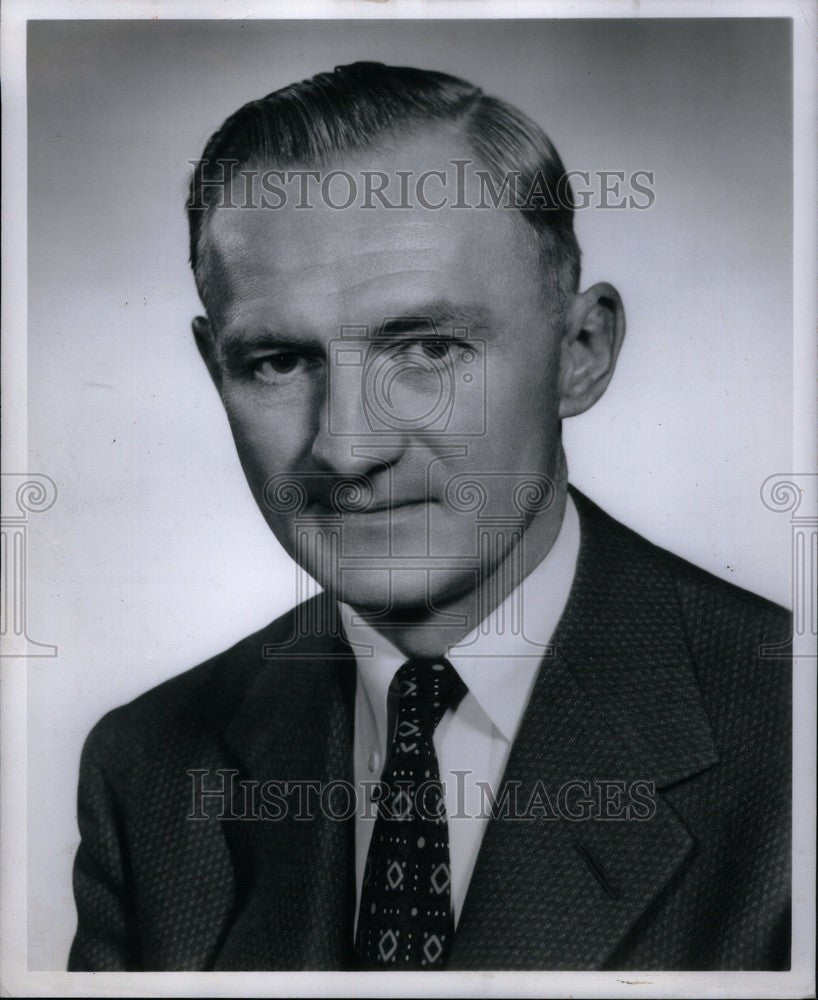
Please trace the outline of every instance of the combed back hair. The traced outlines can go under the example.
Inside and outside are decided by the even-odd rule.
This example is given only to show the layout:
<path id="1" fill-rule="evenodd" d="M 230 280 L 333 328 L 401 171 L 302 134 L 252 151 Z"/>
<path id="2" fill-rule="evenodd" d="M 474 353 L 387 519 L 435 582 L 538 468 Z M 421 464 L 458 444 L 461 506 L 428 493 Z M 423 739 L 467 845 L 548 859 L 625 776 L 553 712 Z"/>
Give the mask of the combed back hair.
<path id="1" fill-rule="evenodd" d="M 374 148 L 380 140 L 403 137 L 438 126 L 459 132 L 466 138 L 478 165 L 489 174 L 498 191 L 505 178 L 516 173 L 517 191 L 526 192 L 539 183 L 549 192 L 561 190 L 562 196 L 547 203 L 536 199 L 518 209 L 536 233 L 544 279 L 544 289 L 550 306 L 561 314 L 579 284 L 580 250 L 574 233 L 572 192 L 559 155 L 544 131 L 529 117 L 505 101 L 485 95 L 479 88 L 461 79 L 439 72 L 359 61 L 285 87 L 241 107 L 212 135 L 192 173 L 187 207 L 190 237 L 190 260 L 203 304 L 207 305 L 209 263 L 206 242 L 207 221 L 216 205 L 225 203 L 225 190 L 237 170 L 329 166 L 344 153 Z"/>

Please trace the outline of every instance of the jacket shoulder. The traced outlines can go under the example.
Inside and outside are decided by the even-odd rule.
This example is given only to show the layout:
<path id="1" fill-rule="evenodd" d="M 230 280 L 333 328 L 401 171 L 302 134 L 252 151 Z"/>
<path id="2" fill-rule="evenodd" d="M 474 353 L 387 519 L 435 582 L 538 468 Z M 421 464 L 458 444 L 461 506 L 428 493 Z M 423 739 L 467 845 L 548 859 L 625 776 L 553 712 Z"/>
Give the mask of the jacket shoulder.
<path id="1" fill-rule="evenodd" d="M 632 529 L 614 519 L 586 497 L 572 489 L 572 494 L 585 522 L 593 526 L 594 533 L 603 536 L 610 558 L 625 563 L 639 563 L 646 569 L 671 582 L 678 594 L 682 615 L 689 627 L 691 644 L 704 632 L 722 632 L 726 635 L 759 634 L 769 636 L 772 641 L 783 641 L 790 633 L 790 612 L 780 605 L 723 579 L 650 541 Z"/>
<path id="2" fill-rule="evenodd" d="M 738 586 L 680 557 L 646 541 L 674 581 L 687 631 L 688 640 L 697 660 L 709 650 L 745 649 L 754 658 L 758 655 L 764 657 L 763 649 L 780 646 L 780 656 L 788 655 L 787 642 L 791 632 L 791 613 L 784 607 L 751 591 Z"/>
<path id="3" fill-rule="evenodd" d="M 232 717 L 260 670 L 270 666 L 264 655 L 264 647 L 292 634 L 295 608 L 271 623 L 203 662 L 159 684 L 126 703 L 107 712 L 91 729 L 83 747 L 83 764 L 101 760 L 118 770 L 132 767 L 137 757 L 144 763 L 145 757 L 160 753 L 169 739 L 177 744 L 181 740 L 199 741 L 218 736 Z"/>
<path id="4" fill-rule="evenodd" d="M 737 586 L 673 555 L 677 568 L 677 587 L 689 622 L 694 625 L 709 620 L 717 620 L 726 632 L 743 633 L 767 637 L 771 641 L 784 642 L 790 634 L 791 613 L 784 607 L 755 593 Z"/>

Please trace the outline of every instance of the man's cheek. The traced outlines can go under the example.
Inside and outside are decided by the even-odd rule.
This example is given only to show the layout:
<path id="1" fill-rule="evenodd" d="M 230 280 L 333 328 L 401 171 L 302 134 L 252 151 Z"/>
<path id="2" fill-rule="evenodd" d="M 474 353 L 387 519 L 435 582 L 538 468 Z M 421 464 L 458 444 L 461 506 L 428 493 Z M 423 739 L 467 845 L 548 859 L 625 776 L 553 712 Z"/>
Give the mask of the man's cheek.
<path id="1" fill-rule="evenodd" d="M 281 447 L 282 439 L 265 426 L 238 418 L 233 413 L 230 417 L 230 425 L 237 454 L 248 484 L 259 508 L 270 526 L 278 537 L 280 528 L 274 521 L 281 515 L 269 498 L 269 485 L 274 476 L 290 468 L 286 453 Z"/>
<path id="2" fill-rule="evenodd" d="M 269 475 L 281 470 L 282 463 L 286 461 L 294 424 L 291 420 L 277 418 L 275 413 L 248 400 L 225 397 L 224 402 L 236 447 L 246 468 L 249 463 L 253 468 L 266 469 Z"/>

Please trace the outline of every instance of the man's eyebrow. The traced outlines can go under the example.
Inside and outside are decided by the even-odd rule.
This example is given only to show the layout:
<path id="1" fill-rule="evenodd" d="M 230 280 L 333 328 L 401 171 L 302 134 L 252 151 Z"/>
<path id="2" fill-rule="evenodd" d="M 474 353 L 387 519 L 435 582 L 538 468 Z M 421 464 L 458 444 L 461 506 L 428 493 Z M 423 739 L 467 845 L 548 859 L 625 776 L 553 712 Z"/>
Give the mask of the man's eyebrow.
<path id="1" fill-rule="evenodd" d="M 451 331 L 459 336 L 464 336 L 464 327 L 468 333 L 488 328 L 494 321 L 494 315 L 490 309 L 482 305 L 474 303 L 457 304 L 446 300 L 436 300 L 413 308 L 411 312 L 405 311 L 386 316 L 374 331 L 379 336 L 389 337 L 419 330 L 429 334 L 445 336 Z"/>
<path id="2" fill-rule="evenodd" d="M 495 322 L 494 314 L 488 307 L 472 302 L 459 304 L 445 299 L 437 299 L 407 309 L 399 307 L 372 323 L 369 328 L 372 335 L 383 337 L 395 337 L 407 333 L 422 332 L 430 336 L 447 336 L 450 332 L 462 337 L 477 330 L 484 330 Z M 321 349 L 320 338 L 304 338 L 267 327 L 249 327 L 240 326 L 224 331 L 218 337 L 220 354 L 226 359 L 244 356 L 253 351 L 277 347 L 282 347 Z M 338 335 L 342 334 L 343 326 L 338 326 Z"/>
<path id="3" fill-rule="evenodd" d="M 459 304 L 441 299 L 411 307 L 411 311 L 399 308 L 370 324 L 371 335 L 378 337 L 394 337 L 418 331 L 430 336 L 447 336 L 451 334 L 462 337 L 491 326 L 495 321 L 494 313 L 487 307 L 476 303 Z M 255 351 L 282 347 L 321 350 L 320 339 L 304 338 L 265 327 L 235 328 L 222 331 L 218 338 L 218 346 L 221 356 L 228 361 L 242 358 Z M 339 326 L 337 335 L 343 335 L 342 326 Z"/>
<path id="4" fill-rule="evenodd" d="M 303 348 L 305 345 L 302 339 L 289 336 L 279 331 L 263 327 L 250 329 L 236 328 L 221 332 L 217 339 L 219 353 L 226 361 L 239 359 L 254 351 L 282 347 Z"/>

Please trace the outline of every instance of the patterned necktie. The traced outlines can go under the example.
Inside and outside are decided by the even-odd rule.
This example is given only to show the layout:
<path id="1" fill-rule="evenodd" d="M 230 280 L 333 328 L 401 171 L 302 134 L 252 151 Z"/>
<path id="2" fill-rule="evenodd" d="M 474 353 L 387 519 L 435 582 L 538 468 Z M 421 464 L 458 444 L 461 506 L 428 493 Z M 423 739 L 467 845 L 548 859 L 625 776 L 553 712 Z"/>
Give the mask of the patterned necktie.
<path id="1" fill-rule="evenodd" d="M 437 758 L 433 744 L 433 733 L 448 708 L 454 710 L 468 689 L 447 660 L 411 659 L 398 670 L 391 685 L 398 698 L 391 746 L 380 781 L 381 794 L 364 873 L 356 939 L 356 952 L 363 968 L 403 970 L 443 969 L 454 938 L 448 827 Z"/>

